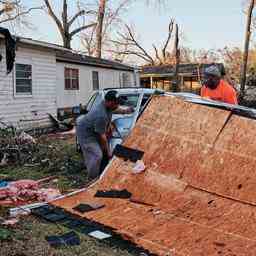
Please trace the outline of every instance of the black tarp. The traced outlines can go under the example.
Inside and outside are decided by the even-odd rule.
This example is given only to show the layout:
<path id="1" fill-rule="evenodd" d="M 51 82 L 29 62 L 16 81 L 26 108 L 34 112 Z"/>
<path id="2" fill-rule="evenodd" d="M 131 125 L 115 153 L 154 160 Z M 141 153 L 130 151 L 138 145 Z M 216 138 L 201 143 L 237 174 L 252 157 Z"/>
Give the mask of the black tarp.
<path id="1" fill-rule="evenodd" d="M 5 37 L 6 55 L 6 62 L 7 74 L 9 74 L 12 70 L 14 65 L 16 54 L 15 52 L 16 48 L 16 42 L 11 35 L 8 29 L 0 27 L 0 34 L 4 35 Z"/>

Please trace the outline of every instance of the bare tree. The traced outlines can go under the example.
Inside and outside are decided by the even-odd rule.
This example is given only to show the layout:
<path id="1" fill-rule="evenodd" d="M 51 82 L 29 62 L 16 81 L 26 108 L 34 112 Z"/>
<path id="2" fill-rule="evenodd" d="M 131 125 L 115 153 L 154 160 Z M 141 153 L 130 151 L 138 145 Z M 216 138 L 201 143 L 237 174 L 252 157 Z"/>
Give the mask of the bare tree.
<path id="1" fill-rule="evenodd" d="M 174 25 L 174 20 L 172 19 L 169 24 L 168 29 L 167 38 L 164 43 L 162 48 L 158 49 L 154 44 L 152 45 L 154 50 L 154 55 L 152 54 L 144 48 L 137 38 L 134 31 L 131 26 L 125 25 L 126 30 L 123 34 L 119 32 L 119 39 L 111 41 L 118 47 L 123 49 L 121 51 L 117 49 L 113 50 L 112 48 L 108 50 L 113 53 L 122 55 L 135 56 L 143 60 L 146 64 L 153 65 L 160 65 L 169 63 L 174 61 L 173 56 L 169 51 Z"/>
<path id="2" fill-rule="evenodd" d="M 106 47 L 111 47 L 112 44 L 111 41 L 114 33 L 119 30 L 122 23 L 123 25 L 122 15 L 127 11 L 132 0 L 115 0 L 115 5 L 111 5 L 112 1 L 108 0 L 104 6 L 100 6 L 98 2 L 90 7 L 95 10 L 92 19 L 97 21 L 97 26 L 82 32 L 81 35 L 81 42 L 86 51 L 87 55 L 101 57 L 104 52 Z M 82 5 L 82 1 L 80 1 L 80 5 Z"/>
<path id="3" fill-rule="evenodd" d="M 23 18 L 28 14 L 32 11 L 37 9 L 41 9 L 43 8 L 39 6 L 35 7 L 27 7 L 23 4 L 22 0 L 0 0 L 0 24 L 7 23 L 15 21 L 17 21 L 21 23 L 25 23 L 24 18 L 23 20 L 20 18 Z"/>
<path id="4" fill-rule="evenodd" d="M 67 0 L 63 0 L 62 15 L 62 20 L 58 18 L 56 14 L 53 10 L 52 6 L 49 0 L 44 0 L 49 16 L 53 19 L 57 26 L 62 38 L 63 42 L 63 46 L 67 48 L 71 48 L 71 42 L 74 36 L 82 31 L 90 28 L 96 26 L 96 23 L 94 23 L 86 24 L 72 30 L 71 28 L 74 23 L 78 18 L 86 15 L 91 13 L 91 11 L 80 10 L 76 13 L 70 18 L 68 16 L 68 9 Z"/>
<path id="5" fill-rule="evenodd" d="M 247 13 L 247 19 L 246 28 L 245 39 L 244 50 L 242 68 L 241 72 L 240 85 L 241 85 L 240 92 L 240 98 L 242 99 L 244 96 L 245 92 L 246 76 L 247 68 L 248 56 L 249 48 L 251 33 L 252 15 L 255 4 L 255 0 L 250 0 L 250 2 Z"/>
<path id="6" fill-rule="evenodd" d="M 90 30 L 83 32 L 81 38 L 82 44 L 86 50 L 87 54 L 99 57 L 101 57 L 104 51 L 105 54 L 105 48 L 110 48 L 114 45 L 112 44 L 113 34 L 120 29 L 120 27 L 125 23 L 122 19 L 122 14 L 130 9 L 130 5 L 136 1 L 134 0 L 96 0 L 95 13 L 95 20 L 97 20 L 97 26 Z M 161 6 L 161 4 L 165 3 L 165 0 L 143 0 L 147 5 L 151 5 L 155 4 L 156 5 Z M 79 1 L 80 5 L 84 1 Z"/>

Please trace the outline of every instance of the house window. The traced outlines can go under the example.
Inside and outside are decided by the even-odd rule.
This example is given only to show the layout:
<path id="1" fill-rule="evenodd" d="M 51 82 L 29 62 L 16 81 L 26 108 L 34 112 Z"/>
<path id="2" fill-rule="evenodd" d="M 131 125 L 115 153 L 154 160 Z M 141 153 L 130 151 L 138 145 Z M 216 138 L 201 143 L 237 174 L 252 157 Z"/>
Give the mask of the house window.
<path id="1" fill-rule="evenodd" d="M 16 73 L 16 94 L 27 94 L 32 95 L 32 65 L 24 64 L 17 64 L 15 65 Z"/>
<path id="2" fill-rule="evenodd" d="M 65 68 L 65 90 L 79 90 L 79 69 Z"/>
<path id="3" fill-rule="evenodd" d="M 93 90 L 99 90 L 99 75 L 97 71 L 92 71 L 92 76 L 93 86 Z"/>
<path id="4" fill-rule="evenodd" d="M 130 78 L 130 74 L 126 73 L 122 73 L 122 85 L 123 87 L 127 87 L 131 86 Z"/>

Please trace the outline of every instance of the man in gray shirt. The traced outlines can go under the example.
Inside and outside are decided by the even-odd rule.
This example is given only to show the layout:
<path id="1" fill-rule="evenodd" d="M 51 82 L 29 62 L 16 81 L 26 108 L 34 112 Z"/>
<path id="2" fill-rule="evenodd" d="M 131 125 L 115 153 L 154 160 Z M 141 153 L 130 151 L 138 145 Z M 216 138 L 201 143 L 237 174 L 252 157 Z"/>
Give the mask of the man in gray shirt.
<path id="1" fill-rule="evenodd" d="M 83 153 L 84 162 L 88 172 L 90 178 L 95 178 L 99 176 L 101 163 L 104 153 L 110 160 L 111 154 L 109 147 L 107 136 L 106 134 L 110 126 L 113 112 L 123 114 L 133 113 L 133 108 L 119 109 L 119 102 L 120 102 L 117 91 L 112 90 L 107 92 L 105 96 L 105 100 L 100 103 L 88 113 L 79 117 L 76 124 L 76 132 L 79 144 Z"/>

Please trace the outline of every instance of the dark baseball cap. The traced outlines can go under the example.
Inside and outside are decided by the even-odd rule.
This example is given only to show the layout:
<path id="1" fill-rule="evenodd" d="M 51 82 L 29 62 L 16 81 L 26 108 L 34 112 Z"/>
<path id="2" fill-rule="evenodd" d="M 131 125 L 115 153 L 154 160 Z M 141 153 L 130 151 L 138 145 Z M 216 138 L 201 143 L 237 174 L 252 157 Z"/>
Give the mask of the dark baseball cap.
<path id="1" fill-rule="evenodd" d="M 120 103 L 120 98 L 118 92 L 114 90 L 112 90 L 108 91 L 105 95 L 105 100 L 108 101 L 112 101 L 118 103 Z"/>

